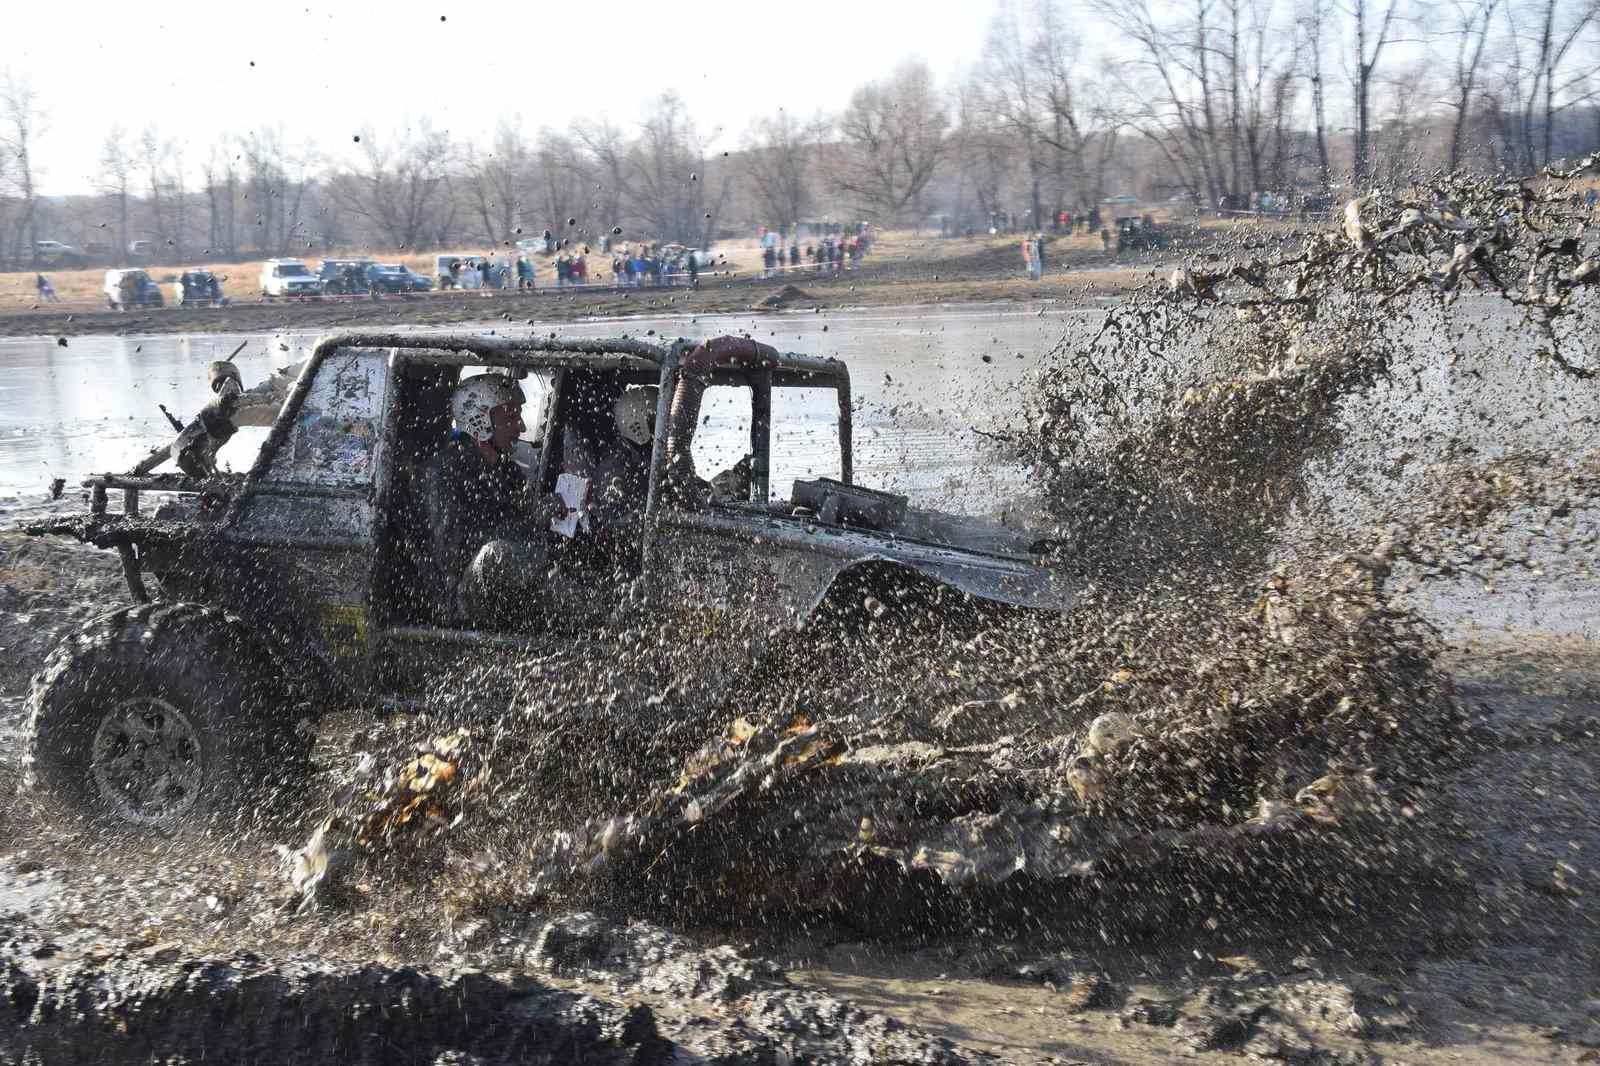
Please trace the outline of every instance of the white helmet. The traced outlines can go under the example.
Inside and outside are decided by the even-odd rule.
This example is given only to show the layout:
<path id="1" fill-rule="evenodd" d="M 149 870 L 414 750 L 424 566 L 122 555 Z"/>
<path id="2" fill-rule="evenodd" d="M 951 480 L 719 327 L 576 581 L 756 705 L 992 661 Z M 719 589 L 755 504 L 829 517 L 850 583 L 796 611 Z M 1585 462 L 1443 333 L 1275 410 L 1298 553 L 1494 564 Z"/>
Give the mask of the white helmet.
<path id="1" fill-rule="evenodd" d="M 466 379 L 457 384 L 452 394 L 452 412 L 456 428 L 479 442 L 490 440 L 492 433 L 492 422 L 490 411 L 495 407 L 508 404 L 521 405 L 525 403 L 524 393 L 516 381 L 501 373 L 486 373 Z"/>
<path id="2" fill-rule="evenodd" d="M 624 439 L 636 445 L 645 445 L 653 440 L 653 424 L 658 403 L 658 389 L 655 385 L 627 389 L 613 404 L 613 414 L 618 434 Z"/>

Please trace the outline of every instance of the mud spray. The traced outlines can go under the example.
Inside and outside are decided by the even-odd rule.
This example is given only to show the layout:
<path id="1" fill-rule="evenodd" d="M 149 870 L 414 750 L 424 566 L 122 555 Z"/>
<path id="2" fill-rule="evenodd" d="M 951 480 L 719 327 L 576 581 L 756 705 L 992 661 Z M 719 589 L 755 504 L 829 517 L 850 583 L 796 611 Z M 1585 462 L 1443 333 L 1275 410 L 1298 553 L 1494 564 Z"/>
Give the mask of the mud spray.
<path id="1" fill-rule="evenodd" d="M 1397 940 L 1427 935 L 1419 915 L 1472 898 L 1479 872 L 1461 851 L 1474 816 L 1441 781 L 1485 751 L 1528 742 L 1487 722 L 1439 666 L 1447 642 L 1512 614 L 1560 616 L 1560 595 L 1592 580 L 1600 488 L 1595 391 L 1600 238 L 1570 201 L 1571 181 L 1600 169 L 1593 158 L 1572 171 L 1519 182 L 1443 178 L 1352 202 L 1337 226 L 1183 265 L 1055 346 L 1011 422 L 987 436 L 997 458 L 1027 463 L 1061 580 L 1077 590 L 1078 607 L 1066 617 L 999 615 L 875 599 L 801 634 L 750 634 L 718 642 L 654 625 L 609 630 L 582 654 L 474 665 L 438 682 L 433 713 L 376 727 L 352 742 L 336 800 L 292 865 L 302 922 L 370 920 L 429 944 L 440 924 L 485 938 L 543 915 L 593 911 L 731 936 L 841 929 L 856 937 L 963 936 L 1059 945 L 1171 943 L 1222 929 L 1311 951 L 1366 931 Z M 692 1000 L 695 980 L 662 977 L 667 959 L 750 989 L 769 979 L 646 928 L 571 917 L 551 921 L 530 959 L 581 969 L 620 951 L 635 984 Z M 831 1032 L 789 999 L 815 1058 L 959 1060 L 943 1043 L 894 1045 L 862 1015 Z M 539 1017 L 613 1051 L 657 1047 L 655 1029 L 598 1011 L 585 1029 L 557 996 Z M 492 719 L 464 712 L 461 694 L 504 691 L 511 709 Z M 435 979 L 411 974 L 418 1003 L 447 1000 Z M 444 1029 L 417 1037 L 432 1048 L 472 1043 Z M 752 1056 L 773 1054 L 750 1030 Z"/>

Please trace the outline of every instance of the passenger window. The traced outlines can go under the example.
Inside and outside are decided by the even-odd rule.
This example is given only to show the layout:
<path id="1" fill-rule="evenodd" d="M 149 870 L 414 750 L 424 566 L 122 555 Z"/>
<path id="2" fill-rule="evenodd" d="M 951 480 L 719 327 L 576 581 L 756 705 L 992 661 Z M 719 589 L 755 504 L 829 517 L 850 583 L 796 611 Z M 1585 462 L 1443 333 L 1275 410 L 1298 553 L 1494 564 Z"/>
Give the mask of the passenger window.
<path id="1" fill-rule="evenodd" d="M 751 393 L 747 386 L 713 386 L 708 388 L 701 405 L 700 422 L 695 430 L 691 450 L 698 475 L 708 480 L 735 465 L 750 453 Z"/>
<path id="2" fill-rule="evenodd" d="M 838 391 L 830 388 L 780 387 L 772 389 L 772 424 L 770 470 L 770 499 L 787 500 L 791 497 L 793 481 L 799 478 L 840 477 L 842 472 L 838 425 Z"/>

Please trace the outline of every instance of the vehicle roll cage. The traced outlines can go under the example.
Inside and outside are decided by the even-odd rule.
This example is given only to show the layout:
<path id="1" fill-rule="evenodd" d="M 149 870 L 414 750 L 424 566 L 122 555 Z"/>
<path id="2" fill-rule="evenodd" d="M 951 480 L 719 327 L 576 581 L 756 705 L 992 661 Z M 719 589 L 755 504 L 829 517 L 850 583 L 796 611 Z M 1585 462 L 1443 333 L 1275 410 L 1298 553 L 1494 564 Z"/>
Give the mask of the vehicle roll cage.
<path id="1" fill-rule="evenodd" d="M 109 489 L 122 491 L 124 516 L 139 516 L 139 491 L 190 493 L 213 491 L 226 497 L 226 508 L 216 531 L 227 540 L 254 496 L 366 496 L 369 490 L 271 482 L 265 476 L 292 432 L 322 364 L 340 349 L 389 349 L 390 372 L 394 375 L 409 363 L 450 366 L 494 365 L 515 369 L 589 369 L 637 372 L 661 383 L 647 513 L 652 520 L 662 505 L 659 489 L 664 480 L 666 457 L 662 443 L 668 422 L 668 410 L 682 359 L 698 342 L 682 339 L 662 344 L 629 338 L 589 339 L 551 336 L 520 338 L 473 334 L 353 332 L 328 335 L 316 344 L 275 417 L 265 441 L 241 482 L 195 482 L 187 477 L 104 475 L 86 479 L 93 515 L 106 515 Z M 707 375 L 711 385 L 748 385 L 751 389 L 752 496 L 765 501 L 770 489 L 771 388 L 775 387 L 832 387 L 837 393 L 841 481 L 852 482 L 852 429 L 850 379 L 846 364 L 834 358 L 781 352 L 761 369 L 716 366 Z M 374 531 L 386 528 L 392 477 L 381 467 L 371 490 Z M 392 456 L 399 430 L 398 410 L 391 406 L 384 415 L 380 454 Z M 145 602 L 138 564 L 127 545 L 118 546 L 135 600 Z M 346 540 L 300 536 L 291 545 L 307 549 L 349 550 L 359 546 Z"/>

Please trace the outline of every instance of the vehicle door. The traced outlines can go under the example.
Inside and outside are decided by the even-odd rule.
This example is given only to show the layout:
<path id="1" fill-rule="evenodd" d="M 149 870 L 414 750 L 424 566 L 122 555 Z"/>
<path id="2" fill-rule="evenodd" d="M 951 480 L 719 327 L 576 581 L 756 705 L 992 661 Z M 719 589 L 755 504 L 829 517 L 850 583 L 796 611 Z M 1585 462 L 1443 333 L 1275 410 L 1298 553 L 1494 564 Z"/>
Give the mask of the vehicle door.
<path id="1" fill-rule="evenodd" d="M 231 550 L 237 587 L 218 589 L 219 595 L 249 617 L 273 617 L 346 675 L 364 677 L 368 666 L 368 615 L 374 540 L 374 488 L 383 457 L 389 357 L 387 350 L 338 348 L 313 356 L 295 386 L 224 525 L 222 539 Z"/>
<path id="2" fill-rule="evenodd" d="M 701 485 L 687 500 L 664 489 L 653 491 L 645 554 L 649 589 L 658 607 L 704 634 L 740 627 L 766 628 L 803 619 L 842 569 L 863 552 L 853 539 L 793 519 L 785 503 L 796 477 L 845 476 L 838 425 L 838 392 L 832 388 L 773 388 L 771 374 L 754 372 L 708 387 L 691 447 Z M 665 425 L 658 427 L 657 449 L 665 449 Z M 658 421 L 666 421 L 668 402 L 664 400 Z M 665 461 L 655 465 L 664 478 Z"/>

